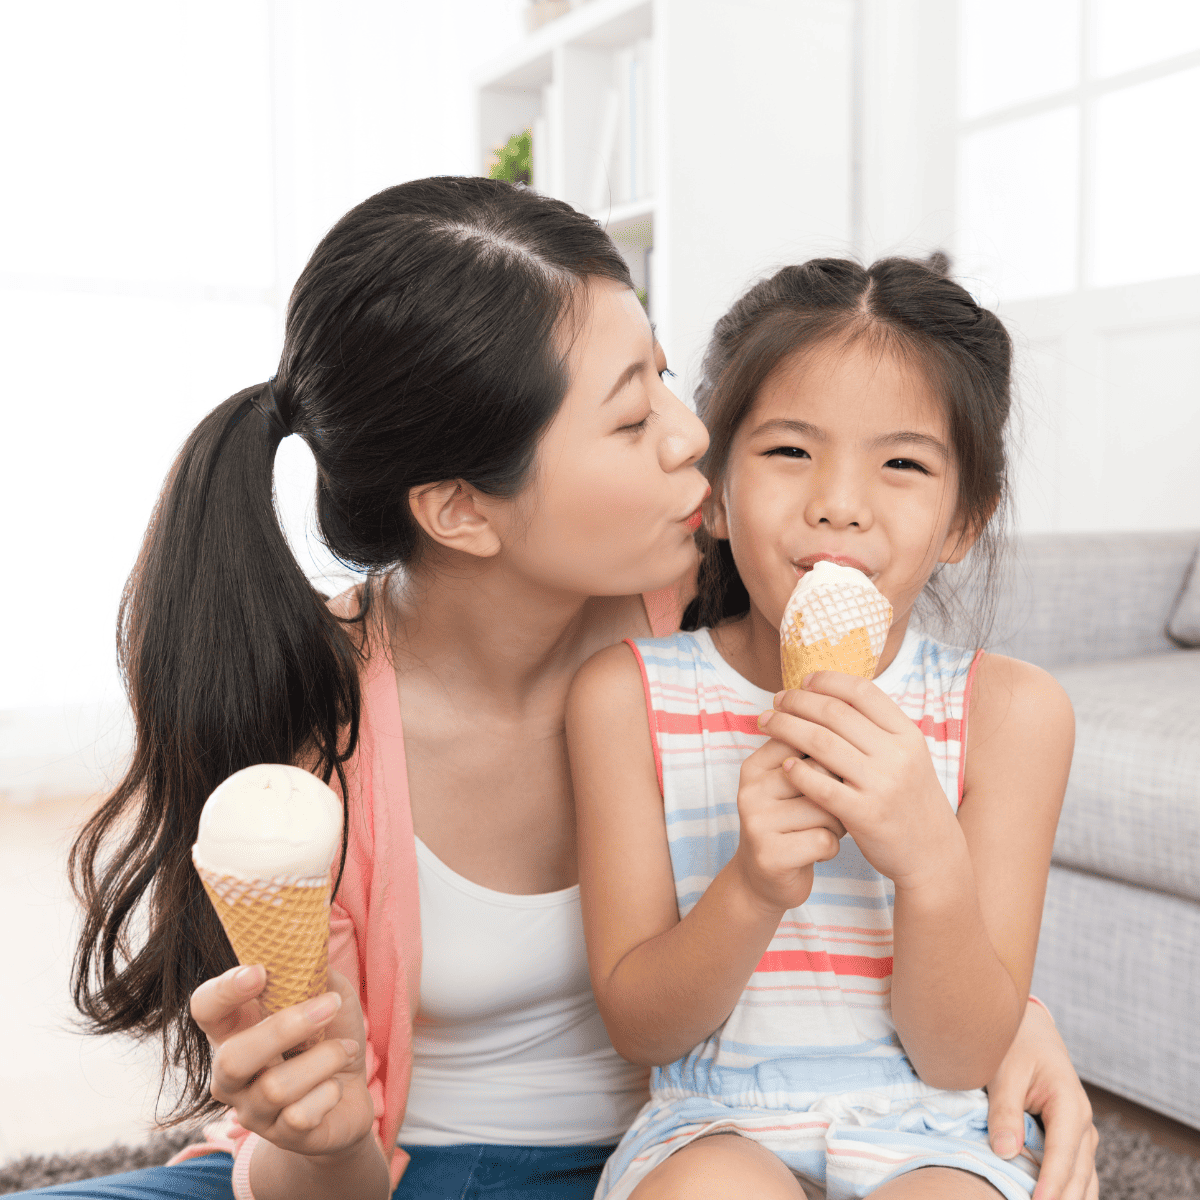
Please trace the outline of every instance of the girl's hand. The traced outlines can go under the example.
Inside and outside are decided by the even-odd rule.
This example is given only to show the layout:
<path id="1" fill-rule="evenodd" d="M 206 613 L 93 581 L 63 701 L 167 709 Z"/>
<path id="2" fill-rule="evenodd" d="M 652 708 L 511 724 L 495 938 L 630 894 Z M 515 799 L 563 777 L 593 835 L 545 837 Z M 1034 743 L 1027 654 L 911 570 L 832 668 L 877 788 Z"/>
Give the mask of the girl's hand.
<path id="1" fill-rule="evenodd" d="M 899 886 L 916 886 L 939 875 L 949 847 L 962 836 L 934 769 L 925 739 L 916 724 L 874 682 L 827 670 L 810 676 L 804 688 L 780 693 L 773 712 L 760 717 L 760 728 L 808 758 L 792 757 L 784 770 L 794 788 L 838 819 L 851 834 L 867 861 Z"/>
<path id="2" fill-rule="evenodd" d="M 1034 1200 L 1098 1200 L 1099 1192 L 1094 1160 L 1099 1137 L 1092 1120 L 1092 1108 L 1049 1014 L 1039 1004 L 1029 1002 L 1016 1037 L 994 1078 L 987 1085 L 989 1104 L 989 1138 L 994 1152 L 1007 1159 L 1019 1153 L 1024 1143 L 1024 1111 L 1041 1116 L 1045 1127 L 1045 1151 Z"/>
<path id="3" fill-rule="evenodd" d="M 804 797 L 783 772 L 782 763 L 796 753 L 790 746 L 772 739 L 746 757 L 741 767 L 737 801 L 740 824 L 739 846 L 731 864 L 751 899 L 769 913 L 780 913 L 803 903 L 812 890 L 814 863 L 835 857 L 845 829 L 837 818 Z M 824 770 L 814 765 L 809 770 L 818 777 Z"/>
<path id="4" fill-rule="evenodd" d="M 365 1079 L 365 1028 L 358 998 L 346 978 L 331 970 L 330 983 L 336 990 L 278 1012 L 263 1021 L 257 1000 L 267 978 L 263 966 L 238 967 L 204 983 L 191 996 L 191 1014 L 214 1047 L 211 1092 L 215 1099 L 235 1109 L 240 1124 L 281 1149 L 306 1156 L 335 1156 L 352 1148 L 371 1132 L 375 1112 Z M 324 1031 L 323 1040 L 285 1062 L 283 1054 Z"/>

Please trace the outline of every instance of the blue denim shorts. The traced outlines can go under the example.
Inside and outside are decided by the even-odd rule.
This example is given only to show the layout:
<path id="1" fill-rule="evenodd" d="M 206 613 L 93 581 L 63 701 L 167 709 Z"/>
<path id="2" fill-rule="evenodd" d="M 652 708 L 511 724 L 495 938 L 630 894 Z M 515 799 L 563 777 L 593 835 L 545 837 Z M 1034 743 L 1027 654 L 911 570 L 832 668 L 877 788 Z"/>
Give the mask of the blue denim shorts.
<path id="1" fill-rule="evenodd" d="M 469 1144 L 444 1147 L 405 1147 L 412 1159 L 393 1195 L 394 1200 L 578 1200 L 592 1200 L 602 1168 L 615 1146 L 534 1147 Z M 216 1152 L 174 1166 L 150 1168 L 124 1174 L 37 1189 L 21 1195 L 79 1200 L 232 1200 L 232 1157 Z"/>

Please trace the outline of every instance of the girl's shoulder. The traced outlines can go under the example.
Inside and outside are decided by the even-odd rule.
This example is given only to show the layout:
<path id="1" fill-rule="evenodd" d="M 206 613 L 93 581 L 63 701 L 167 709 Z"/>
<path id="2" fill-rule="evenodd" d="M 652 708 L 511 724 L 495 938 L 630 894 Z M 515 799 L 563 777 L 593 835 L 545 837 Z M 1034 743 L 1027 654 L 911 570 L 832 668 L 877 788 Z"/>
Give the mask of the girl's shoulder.
<path id="1" fill-rule="evenodd" d="M 973 746 L 980 747 L 996 741 L 1017 746 L 1030 737 L 1042 742 L 1049 739 L 1061 745 L 1069 758 L 1074 738 L 1074 715 L 1070 700 L 1061 684 L 1045 669 L 1019 659 L 982 651 L 975 662 L 971 704 L 971 735 Z"/>

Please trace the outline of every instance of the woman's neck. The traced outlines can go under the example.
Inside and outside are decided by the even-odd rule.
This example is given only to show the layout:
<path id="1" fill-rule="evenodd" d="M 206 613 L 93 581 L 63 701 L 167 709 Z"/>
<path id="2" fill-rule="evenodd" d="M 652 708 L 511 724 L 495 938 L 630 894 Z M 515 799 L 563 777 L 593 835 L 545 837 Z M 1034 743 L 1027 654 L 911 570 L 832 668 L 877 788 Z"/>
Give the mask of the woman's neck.
<path id="1" fill-rule="evenodd" d="M 448 692 L 460 698 L 467 694 L 492 697 L 497 702 L 520 707 L 535 694 L 565 678 L 569 681 L 581 663 L 598 649 L 642 629 L 627 627 L 643 620 L 640 597 L 589 598 L 554 590 L 515 575 L 498 564 L 487 562 L 453 570 L 431 566 L 391 580 L 383 600 L 396 670 L 428 671 Z"/>

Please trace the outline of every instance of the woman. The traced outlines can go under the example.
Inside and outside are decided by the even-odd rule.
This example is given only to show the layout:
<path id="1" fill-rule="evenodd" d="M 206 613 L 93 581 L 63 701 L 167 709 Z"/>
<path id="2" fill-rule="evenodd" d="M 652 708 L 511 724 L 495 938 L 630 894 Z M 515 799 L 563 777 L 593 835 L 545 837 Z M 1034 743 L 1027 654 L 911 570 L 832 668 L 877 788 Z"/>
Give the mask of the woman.
<path id="1" fill-rule="evenodd" d="M 238 1115 L 228 1151 L 159 1169 L 158 1194 L 187 1195 L 197 1172 L 222 1196 L 451 1196 L 590 1196 L 604 1159 L 644 1097 L 645 1076 L 612 1051 L 590 994 L 578 911 L 574 817 L 563 735 L 566 687 L 591 653 L 624 637 L 666 632 L 678 621 L 705 484 L 695 465 L 708 443 L 702 424 L 660 381 L 666 366 L 613 243 L 590 219 L 533 192 L 482 179 L 428 179 L 391 188 L 352 210 L 324 239 L 294 288 L 277 377 L 226 400 L 192 434 L 170 475 L 123 603 L 121 649 L 138 730 L 131 770 L 76 842 L 72 864 L 88 913 L 76 966 L 76 1001 L 97 1030 L 163 1035 L 165 1063 L 183 1073 L 182 1118 L 225 1104 Z M 335 992 L 257 1023 L 261 967 L 237 968 L 188 858 L 202 801 L 232 771 L 259 762 L 296 762 L 342 786 L 348 825 L 331 930 Z M 1046 1112 L 1051 1161 L 1042 1175 L 1058 1196 L 1084 1196 L 1095 1138 L 1083 1092 L 1045 1015 L 1031 1011 L 992 1088 L 997 1130 L 1020 1131 L 1022 1105 Z M 271 506 L 271 463 L 280 438 L 303 435 L 318 464 L 318 524 L 333 553 L 372 577 L 361 593 L 323 605 L 288 552 Z M 326 1037 L 300 1056 L 282 1057 L 318 1029 Z M 133 1195 L 124 1179 L 94 1196 Z"/>

